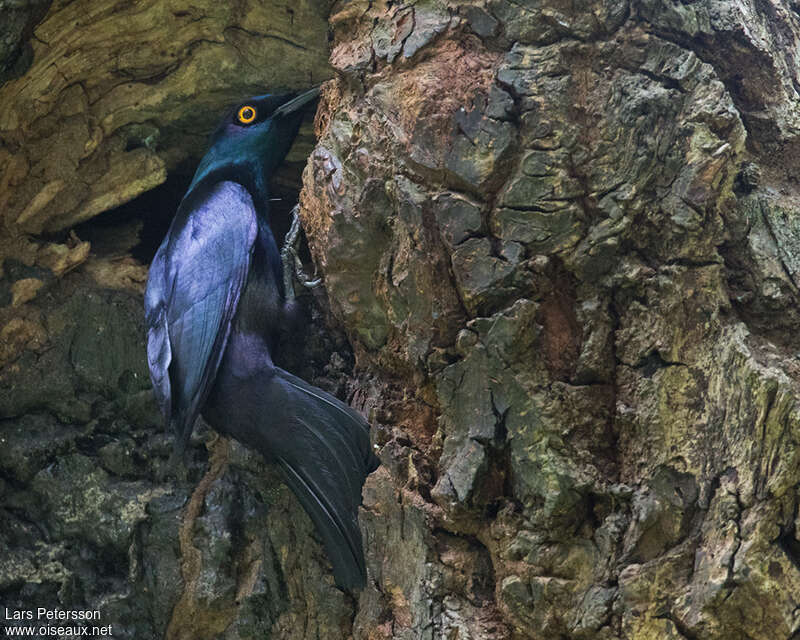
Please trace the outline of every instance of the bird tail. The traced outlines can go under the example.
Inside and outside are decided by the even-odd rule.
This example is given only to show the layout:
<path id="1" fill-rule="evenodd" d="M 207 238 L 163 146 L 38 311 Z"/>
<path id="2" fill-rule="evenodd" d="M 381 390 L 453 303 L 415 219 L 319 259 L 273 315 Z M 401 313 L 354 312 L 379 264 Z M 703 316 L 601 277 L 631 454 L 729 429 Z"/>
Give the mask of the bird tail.
<path id="1" fill-rule="evenodd" d="M 267 457 L 277 461 L 286 481 L 312 520 L 322 540 L 331 563 L 337 585 L 346 589 L 363 588 L 366 578 L 366 569 L 358 520 L 358 508 L 361 502 L 361 490 L 366 477 L 379 463 L 371 448 L 368 424 L 360 414 L 333 396 L 276 367 L 254 375 L 247 385 L 253 390 L 251 415 L 236 423 L 240 426 L 228 430 L 232 436 L 256 448 Z"/>

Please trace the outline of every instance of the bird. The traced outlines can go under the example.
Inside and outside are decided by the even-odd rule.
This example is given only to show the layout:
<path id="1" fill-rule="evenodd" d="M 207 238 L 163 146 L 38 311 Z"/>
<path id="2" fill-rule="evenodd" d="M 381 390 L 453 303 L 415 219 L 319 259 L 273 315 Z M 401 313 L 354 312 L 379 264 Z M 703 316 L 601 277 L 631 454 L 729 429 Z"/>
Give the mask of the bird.
<path id="1" fill-rule="evenodd" d="M 337 398 L 278 367 L 273 361 L 283 329 L 294 321 L 292 311 L 294 293 L 274 235 L 270 227 L 269 178 L 283 160 L 299 130 L 305 106 L 319 96 L 319 87 L 300 93 L 282 93 L 254 96 L 230 108 L 215 131 L 150 267 L 144 297 L 148 365 L 155 396 L 166 426 L 175 433 L 173 457 L 182 460 L 198 415 L 218 432 L 254 449 L 280 468 L 284 479 L 312 520 L 331 562 L 336 585 L 343 590 L 363 589 L 367 577 L 358 514 L 364 480 L 380 464 L 371 447 L 368 423 L 361 414 Z M 299 224 L 295 207 L 294 237 L 285 242 L 294 242 Z"/>

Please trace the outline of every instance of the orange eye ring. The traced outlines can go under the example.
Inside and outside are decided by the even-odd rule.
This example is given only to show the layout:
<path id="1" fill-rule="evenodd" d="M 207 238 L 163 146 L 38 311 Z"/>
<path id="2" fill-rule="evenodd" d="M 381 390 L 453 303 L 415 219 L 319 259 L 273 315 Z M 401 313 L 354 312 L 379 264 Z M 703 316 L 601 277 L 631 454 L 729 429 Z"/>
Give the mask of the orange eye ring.
<path id="1" fill-rule="evenodd" d="M 256 110 L 253 106 L 245 105 L 239 109 L 237 116 L 240 123 L 244 124 L 248 124 L 252 123 L 255 119 L 257 114 Z"/>

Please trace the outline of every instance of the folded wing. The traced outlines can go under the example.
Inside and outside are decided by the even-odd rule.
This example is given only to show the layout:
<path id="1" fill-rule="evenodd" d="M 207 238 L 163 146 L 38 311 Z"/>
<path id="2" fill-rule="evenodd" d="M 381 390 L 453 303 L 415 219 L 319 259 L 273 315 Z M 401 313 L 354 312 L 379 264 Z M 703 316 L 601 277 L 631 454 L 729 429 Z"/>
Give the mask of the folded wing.
<path id="1" fill-rule="evenodd" d="M 148 363 L 157 399 L 166 421 L 175 429 L 177 450 L 182 452 L 190 436 L 193 425 L 211 388 L 222 357 L 239 300 L 246 281 L 257 231 L 255 207 L 250 193 L 238 183 L 225 180 L 183 202 L 169 231 L 155 257 L 150 270 L 145 296 L 145 306 L 148 335 Z"/>

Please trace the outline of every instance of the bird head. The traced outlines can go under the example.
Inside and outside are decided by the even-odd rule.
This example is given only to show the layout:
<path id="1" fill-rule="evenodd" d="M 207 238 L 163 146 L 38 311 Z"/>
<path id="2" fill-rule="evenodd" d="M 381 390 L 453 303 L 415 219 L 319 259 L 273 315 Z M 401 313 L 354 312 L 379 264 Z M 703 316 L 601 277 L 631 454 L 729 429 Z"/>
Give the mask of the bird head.
<path id="1" fill-rule="evenodd" d="M 319 96 L 319 87 L 301 93 L 269 94 L 252 97 L 234 106 L 225 116 L 211 137 L 209 147 L 202 159 L 187 192 L 187 197 L 200 187 L 224 180 L 232 180 L 242 183 L 257 200 L 265 200 L 267 196 L 267 183 L 271 174 L 283 160 L 298 132 L 303 116 L 302 107 Z"/>

